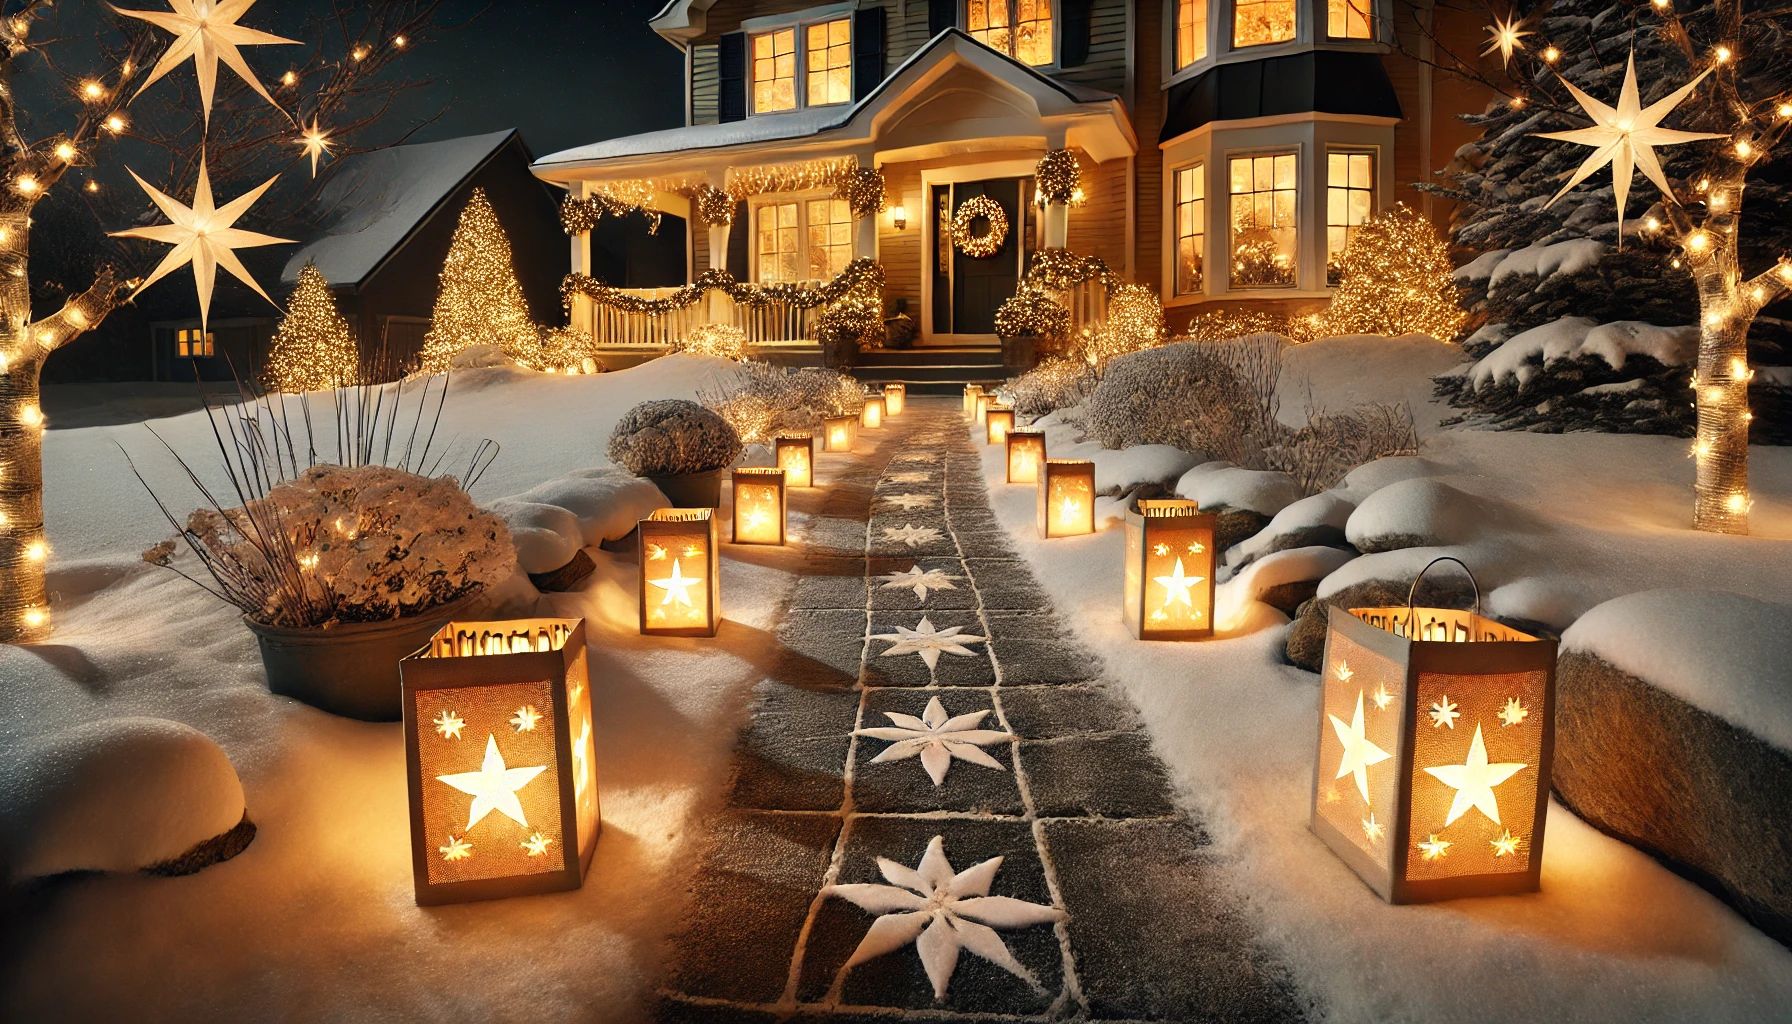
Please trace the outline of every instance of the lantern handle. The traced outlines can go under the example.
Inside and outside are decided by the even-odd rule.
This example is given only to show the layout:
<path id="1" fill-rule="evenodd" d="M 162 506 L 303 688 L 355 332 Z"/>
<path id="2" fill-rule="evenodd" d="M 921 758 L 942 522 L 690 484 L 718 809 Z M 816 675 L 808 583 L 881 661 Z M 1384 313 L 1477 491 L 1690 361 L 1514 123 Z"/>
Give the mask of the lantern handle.
<path id="1" fill-rule="evenodd" d="M 1415 578 L 1409 589 L 1408 608 L 1408 629 L 1417 631 L 1414 625 L 1416 618 L 1416 590 L 1419 583 L 1432 567 L 1442 562 L 1453 562 L 1462 568 L 1469 579 L 1474 590 L 1474 602 L 1470 612 L 1478 617 L 1481 613 L 1481 597 L 1477 581 L 1468 566 L 1459 559 L 1452 556 L 1440 556 L 1430 561 Z"/>

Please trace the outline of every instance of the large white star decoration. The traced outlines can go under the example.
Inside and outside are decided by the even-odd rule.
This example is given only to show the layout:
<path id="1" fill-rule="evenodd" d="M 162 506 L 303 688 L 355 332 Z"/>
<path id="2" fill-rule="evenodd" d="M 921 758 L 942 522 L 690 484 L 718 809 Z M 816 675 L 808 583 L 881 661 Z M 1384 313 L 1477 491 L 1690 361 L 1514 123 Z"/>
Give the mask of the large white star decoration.
<path id="1" fill-rule="evenodd" d="M 883 536 L 885 540 L 899 542 L 911 548 L 916 548 L 922 545 L 940 540 L 943 534 L 935 527 L 919 527 L 908 523 L 901 527 L 884 527 Z"/>
<path id="2" fill-rule="evenodd" d="M 1368 740 L 1364 730 L 1364 696 L 1360 690 L 1352 722 L 1347 725 L 1335 715 L 1327 715 L 1344 750 L 1335 778 L 1342 778 L 1352 774 L 1366 805 L 1370 802 L 1367 780 L 1367 768 L 1389 758 L 1390 754 Z"/>
<path id="3" fill-rule="evenodd" d="M 925 601 L 930 590 L 956 590 L 953 581 L 963 579 L 961 576 L 951 575 L 940 569 L 921 569 L 917 564 L 910 569 L 881 575 L 879 579 L 884 580 L 881 589 L 905 589 L 912 588 L 920 601 Z"/>
<path id="4" fill-rule="evenodd" d="M 244 61 L 238 46 L 285 44 L 298 45 L 299 41 L 240 26 L 237 22 L 257 0 L 168 0 L 171 12 L 136 11 L 111 7 L 118 14 L 146 21 L 171 33 L 175 38 L 137 91 L 138 96 L 157 80 L 190 57 L 194 60 L 205 120 L 208 124 L 217 76 L 217 64 L 221 60 L 234 71 L 259 95 L 273 105 L 278 105 Z"/>
<path id="5" fill-rule="evenodd" d="M 202 156 L 193 204 L 190 208 L 154 188 L 133 172 L 132 176 L 172 223 L 112 232 L 111 236 L 142 238 L 175 246 L 136 291 L 141 291 L 175 269 L 191 263 L 201 307 L 202 329 L 206 328 L 216 269 L 220 266 L 251 287 L 258 294 L 273 303 L 235 255 L 234 249 L 284 243 L 290 240 L 235 228 L 234 224 L 277 179 L 273 178 L 220 208 L 214 206 L 206 163 Z"/>
<path id="6" fill-rule="evenodd" d="M 1452 824 L 1473 806 L 1496 824 L 1500 824 L 1499 810 L 1493 788 L 1507 780 L 1528 765 L 1518 763 L 1489 763 L 1480 727 L 1478 723 L 1464 764 L 1428 767 L 1425 771 L 1456 791 L 1445 825 Z"/>
<path id="7" fill-rule="evenodd" d="M 327 132 L 320 130 L 315 114 L 309 126 L 302 129 L 298 145 L 302 146 L 303 156 L 309 156 L 312 174 L 315 179 L 319 158 L 330 155 L 334 145 Z"/>
<path id="8" fill-rule="evenodd" d="M 1509 64 L 1514 52 L 1519 49 L 1523 49 L 1522 38 L 1534 33 L 1519 28 L 1521 22 L 1517 19 L 1509 17 L 1505 20 L 1495 19 L 1495 24 L 1485 28 L 1489 35 L 1488 46 L 1482 52 L 1483 57 L 1498 51 L 1502 58 L 1502 66 Z"/>
<path id="9" fill-rule="evenodd" d="M 1593 151 L 1558 192 L 1545 204 L 1546 208 L 1606 164 L 1612 164 L 1615 200 L 1621 236 L 1625 208 L 1634 169 L 1639 169 L 1669 198 L 1674 194 L 1651 148 L 1725 137 L 1718 134 L 1665 129 L 1657 126 L 1713 70 L 1709 67 L 1686 85 L 1644 109 L 1640 103 L 1633 53 L 1629 57 L 1617 109 L 1609 107 L 1562 78 L 1563 83 L 1586 113 L 1595 123 L 1593 127 L 1562 132 L 1536 133 L 1536 137 L 1594 147 Z"/>
<path id="10" fill-rule="evenodd" d="M 1064 914 L 1055 908 L 1008 897 L 986 895 L 1004 858 L 996 857 L 955 873 L 943 850 L 943 837 L 933 837 L 917 868 L 912 869 L 885 858 L 877 858 L 881 874 L 891 885 L 859 883 L 830 885 L 823 894 L 837 896 L 878 915 L 845 966 L 850 968 L 914 942 L 937 1000 L 943 999 L 962 949 L 966 949 L 1037 987 L 1037 978 L 1014 958 L 994 928 L 1017 928 L 1060 921 Z"/>
<path id="11" fill-rule="evenodd" d="M 686 576 L 682 574 L 679 560 L 674 558 L 674 565 L 670 576 L 660 579 L 647 581 L 652 585 L 666 591 L 660 605 L 676 603 L 689 607 L 694 607 L 689 592 L 690 588 L 704 581 L 702 576 Z"/>
<path id="12" fill-rule="evenodd" d="M 986 710 L 950 717 L 936 695 L 928 701 L 921 717 L 885 711 L 893 726 L 854 730 L 853 735 L 891 741 L 891 745 L 872 758 L 872 764 L 900 760 L 919 755 L 923 766 L 937 787 L 944 783 L 953 757 L 990 768 L 1005 770 L 993 757 L 981 749 L 982 745 L 1013 738 L 1008 732 L 976 728 L 990 712 Z"/>
<path id="13" fill-rule="evenodd" d="M 905 511 L 912 511 L 918 508 L 925 508 L 932 507 L 937 501 L 936 496 L 916 493 L 906 493 L 894 495 L 885 495 L 882 500 L 900 507 Z"/>
<path id="14" fill-rule="evenodd" d="M 1191 588 L 1206 578 L 1198 575 L 1185 575 L 1182 561 L 1178 556 L 1170 574 L 1153 577 L 1153 581 L 1165 587 L 1164 604 L 1166 608 L 1179 602 L 1193 610 Z"/>
<path id="15" fill-rule="evenodd" d="M 528 824 L 516 792 L 545 770 L 545 766 L 508 768 L 492 735 L 488 735 L 488 743 L 481 768 L 477 771 L 437 776 L 438 780 L 455 789 L 473 796 L 466 828 L 469 830 L 493 810 L 499 811 L 526 828 Z"/>
<path id="16" fill-rule="evenodd" d="M 899 625 L 894 627 L 897 632 L 872 635 L 869 639 L 889 641 L 893 646 L 881 653 L 885 657 L 912 653 L 919 654 L 930 670 L 935 669 L 941 652 L 968 657 L 976 655 L 963 644 L 984 642 L 986 638 L 962 633 L 963 627 L 958 625 L 938 630 L 925 615 L 913 630 Z"/>

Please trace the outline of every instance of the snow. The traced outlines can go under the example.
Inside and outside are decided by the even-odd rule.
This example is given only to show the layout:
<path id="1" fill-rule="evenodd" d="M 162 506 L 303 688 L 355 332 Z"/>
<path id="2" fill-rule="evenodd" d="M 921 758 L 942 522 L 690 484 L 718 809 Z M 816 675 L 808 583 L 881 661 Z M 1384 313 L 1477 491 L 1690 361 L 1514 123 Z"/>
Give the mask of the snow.
<path id="1" fill-rule="evenodd" d="M 1323 492 L 1292 503 L 1277 512 L 1264 529 L 1235 545 L 1226 552 L 1226 563 L 1235 565 L 1264 554 L 1277 539 L 1301 531 L 1330 525 L 1342 532 L 1355 506 L 1349 500 L 1334 492 Z"/>
<path id="2" fill-rule="evenodd" d="M 1468 360 L 1461 347 L 1420 334 L 1391 339 L 1367 336 L 1347 336 L 1322 339 L 1284 349 L 1282 374 L 1278 387 L 1281 423 L 1294 427 L 1304 426 L 1313 410 L 1343 412 L 1360 405 L 1407 403 L 1423 436 L 1442 416 L 1431 412 L 1432 376 L 1449 371 Z"/>
<path id="3" fill-rule="evenodd" d="M 1495 249 L 1481 254 L 1454 272 L 1454 277 L 1460 282 L 1484 281 L 1490 278 L 1496 268 L 1506 256 L 1513 251 L 1509 249 Z"/>
<path id="4" fill-rule="evenodd" d="M 1229 580 L 1219 585 L 1216 594 L 1216 619 L 1223 623 L 1234 621 L 1248 602 L 1257 600 L 1270 589 L 1287 584 L 1321 580 L 1356 555 L 1341 549 L 1323 546 L 1313 546 L 1282 550 L 1255 560 Z"/>
<path id="5" fill-rule="evenodd" d="M 1183 498 L 1194 500 L 1204 510 L 1221 507 L 1251 511 L 1272 517 L 1303 496 L 1299 485 L 1284 472 L 1242 469 L 1225 462 L 1208 462 L 1190 469 L 1177 482 L 1175 490 Z"/>
<path id="6" fill-rule="evenodd" d="M 1792 752 L 1792 688 L 1787 675 L 1792 663 L 1792 606 L 1731 593 L 1669 589 L 1626 594 L 1591 609 L 1562 635 L 1562 649 L 1588 653 L 1785 751 Z"/>
<path id="7" fill-rule="evenodd" d="M 1691 326 L 1663 327 L 1634 320 L 1600 324 L 1589 318 L 1571 315 L 1514 335 L 1478 362 L 1471 374 L 1476 388 L 1513 379 L 1522 386 L 1542 366 L 1585 355 L 1602 357 L 1614 369 L 1621 369 L 1630 355 L 1647 355 L 1668 366 L 1684 365 L 1696 353 L 1697 329 Z"/>
<path id="8" fill-rule="evenodd" d="M 1422 543 L 1462 543 L 1479 534 L 1490 517 L 1487 503 L 1476 500 L 1456 488 L 1432 478 L 1419 478 L 1395 482 L 1379 489 L 1365 498 L 1348 519 L 1345 529 L 1346 539 L 1355 546 L 1366 549 L 1393 538 L 1416 538 Z"/>
<path id="9" fill-rule="evenodd" d="M 565 509 L 575 517 L 584 545 L 595 545 L 624 538 L 653 510 L 667 506 L 669 502 L 652 481 L 633 476 L 615 467 L 606 465 L 579 470 L 560 478 L 542 483 L 517 496 L 514 500 L 540 503 Z"/>
<path id="10" fill-rule="evenodd" d="M 1507 278 L 1520 274 L 1534 274 L 1540 279 L 1546 279 L 1556 274 L 1572 274 L 1595 266 L 1606 248 L 1604 243 L 1588 238 L 1576 238 L 1547 244 L 1541 242 L 1513 251 L 1504 257 L 1492 271 L 1489 280 L 1490 287 L 1496 287 Z"/>
<path id="11" fill-rule="evenodd" d="M 518 567 L 526 574 L 539 574 L 553 571 L 567 564 L 584 544 L 578 516 L 555 505 L 512 499 L 501 499 L 490 503 L 489 509 L 505 519 L 516 551 Z"/>

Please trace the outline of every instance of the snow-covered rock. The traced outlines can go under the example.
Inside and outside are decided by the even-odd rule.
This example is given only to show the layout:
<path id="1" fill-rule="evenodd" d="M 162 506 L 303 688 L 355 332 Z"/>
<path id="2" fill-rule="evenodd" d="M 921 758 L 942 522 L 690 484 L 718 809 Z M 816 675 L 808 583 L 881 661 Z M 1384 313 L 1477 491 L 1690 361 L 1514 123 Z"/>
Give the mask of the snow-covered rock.
<path id="1" fill-rule="evenodd" d="M 1375 460 L 1352 469 L 1331 491 L 1351 502 L 1359 504 L 1372 493 L 1391 484 L 1404 480 L 1441 475 L 1446 469 L 1436 463 L 1419 456 L 1391 456 Z"/>
<path id="2" fill-rule="evenodd" d="M 579 470 L 541 484 L 515 496 L 514 500 L 558 506 L 576 515 L 585 545 L 592 546 L 628 535 L 640 520 L 656 509 L 668 506 L 668 500 L 652 481 L 631 475 L 613 467 L 606 466 Z"/>
<path id="3" fill-rule="evenodd" d="M 164 719 L 134 717 L 99 720 L 23 741 L 5 753 L 11 770 L 0 774 L 0 858 L 14 881 L 78 870 L 132 871 L 169 862 L 237 827 L 245 815 L 244 790 L 230 761 L 214 741 L 191 727 Z"/>
<path id="4" fill-rule="evenodd" d="M 584 545 L 580 521 L 572 512 L 556 505 L 516 499 L 501 499 L 490 504 L 491 510 L 504 518 L 509 528 L 512 541 L 516 549 L 519 569 L 528 574 L 547 573 L 566 565 Z"/>
<path id="5" fill-rule="evenodd" d="M 1533 328 L 1511 337 L 1476 364 L 1470 376 L 1475 389 L 1513 381 L 1522 387 L 1534 374 L 1560 361 L 1587 356 L 1601 358 L 1614 370 L 1622 369 L 1632 355 L 1648 356 L 1665 366 L 1685 365 L 1695 354 L 1698 330 L 1690 326 L 1663 327 L 1636 321 L 1620 321 L 1601 324 L 1587 317 L 1569 316 Z"/>
<path id="6" fill-rule="evenodd" d="M 1508 249 L 1494 249 L 1480 255 L 1454 272 L 1454 278 L 1462 282 L 1481 281 L 1489 279 L 1497 267 L 1512 250 Z"/>
<path id="7" fill-rule="evenodd" d="M 1124 492 L 1142 484 L 1168 484 L 1181 478 L 1198 460 L 1195 456 L 1169 445 L 1137 445 L 1119 450 L 1103 450 L 1095 455 L 1097 492 L 1103 494 Z"/>
<path id="8" fill-rule="evenodd" d="M 1249 511 L 1269 518 L 1304 496 L 1299 486 L 1287 473 L 1244 469 L 1225 462 L 1208 462 L 1191 468 L 1177 480 L 1176 493 L 1183 497 L 1197 502 L 1203 510 L 1221 507 Z"/>
<path id="9" fill-rule="evenodd" d="M 1225 554 L 1225 564 L 1236 570 L 1265 555 L 1282 550 L 1319 545 L 1340 545 L 1345 543 L 1344 528 L 1356 505 L 1335 492 L 1322 492 L 1287 505 L 1274 515 L 1263 530 L 1227 550 Z"/>
<path id="10" fill-rule="evenodd" d="M 1232 618 L 1237 608 L 1250 600 L 1261 601 L 1289 614 L 1314 595 L 1319 581 L 1355 556 L 1350 552 L 1327 546 L 1312 546 L 1282 550 L 1257 559 L 1218 588 L 1216 592 L 1216 619 L 1224 623 Z"/>
<path id="11" fill-rule="evenodd" d="M 1461 543 L 1473 538 L 1479 531 L 1482 512 L 1479 500 L 1436 479 L 1423 477 L 1395 482 L 1372 493 L 1350 514 L 1344 534 L 1351 545 L 1366 553 L 1422 546 Z"/>

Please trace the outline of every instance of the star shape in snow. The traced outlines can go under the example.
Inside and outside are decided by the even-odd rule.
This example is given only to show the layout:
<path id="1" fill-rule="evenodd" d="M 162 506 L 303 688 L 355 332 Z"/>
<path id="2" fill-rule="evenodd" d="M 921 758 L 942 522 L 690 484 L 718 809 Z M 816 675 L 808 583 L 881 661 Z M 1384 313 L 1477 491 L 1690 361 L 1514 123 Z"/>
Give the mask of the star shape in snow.
<path id="1" fill-rule="evenodd" d="M 1379 710 L 1385 710 L 1392 699 L 1392 695 L 1386 691 L 1385 684 L 1379 684 L 1374 694 L 1370 695 L 1370 699 L 1374 702 Z"/>
<path id="2" fill-rule="evenodd" d="M 1502 722 L 1503 726 L 1513 726 L 1519 724 L 1528 716 L 1529 712 L 1517 698 L 1508 698 L 1505 704 L 1496 715 Z"/>
<path id="3" fill-rule="evenodd" d="M 1429 834 L 1428 840 L 1417 844 L 1425 860 L 1435 860 L 1444 856 L 1448 848 L 1453 844 L 1448 841 L 1439 839 L 1435 834 Z"/>
<path id="4" fill-rule="evenodd" d="M 238 47 L 275 44 L 299 44 L 299 41 L 244 27 L 236 23 L 257 0 L 168 0 L 171 12 L 127 10 L 111 7 L 116 13 L 148 22 L 176 36 L 132 99 L 190 57 L 194 60 L 205 120 L 208 125 L 220 59 L 234 71 L 259 95 L 273 105 L 278 106 L 244 61 Z"/>
<path id="5" fill-rule="evenodd" d="M 465 724 L 464 720 L 454 712 L 449 710 L 444 710 L 437 715 L 433 722 L 437 732 L 445 739 L 459 739 Z"/>
<path id="6" fill-rule="evenodd" d="M 1482 51 L 1483 57 L 1498 51 L 1502 58 L 1502 66 L 1508 65 L 1514 51 L 1524 48 L 1521 39 L 1534 33 L 1519 28 L 1520 20 L 1509 18 L 1503 21 L 1496 18 L 1494 25 L 1485 27 L 1489 35 L 1488 47 Z"/>
<path id="7" fill-rule="evenodd" d="M 302 129 L 298 144 L 302 147 L 303 155 L 310 157 L 311 171 L 315 179 L 319 158 L 330 154 L 334 144 L 327 133 L 319 129 L 317 118 L 314 114 L 311 125 Z"/>
<path id="8" fill-rule="evenodd" d="M 465 859 L 471 856 L 472 846 L 463 839 L 449 835 L 447 845 L 438 848 L 445 862 L 453 862 Z"/>
<path id="9" fill-rule="evenodd" d="M 919 654 L 930 670 L 935 669 L 941 652 L 962 656 L 976 656 L 962 644 L 985 642 L 985 637 L 960 634 L 965 627 L 958 626 L 936 629 L 927 616 L 923 616 L 916 628 L 910 629 L 899 625 L 894 627 L 897 632 L 872 635 L 869 639 L 889 641 L 893 646 L 881 654 L 885 657 L 914 653 Z"/>
<path id="10" fill-rule="evenodd" d="M 647 581 L 652 585 L 665 590 L 665 595 L 659 604 L 668 605 L 676 602 L 688 607 L 694 607 L 689 592 L 690 588 L 704 581 L 702 576 L 686 576 L 682 574 L 679 560 L 674 558 L 674 565 L 670 576 L 660 579 Z"/>
<path id="11" fill-rule="evenodd" d="M 273 303 L 236 256 L 234 249 L 284 243 L 292 241 L 232 227 L 275 181 L 274 177 L 220 208 L 214 206 L 207 165 L 202 156 L 193 204 L 191 208 L 155 189 L 132 171 L 132 176 L 172 223 L 112 232 L 111 236 L 142 238 L 175 246 L 155 269 L 134 291 L 139 292 L 170 272 L 191 263 L 201 307 L 202 329 L 206 327 L 216 269 L 221 266 L 268 301 Z"/>
<path id="12" fill-rule="evenodd" d="M 1166 608 L 1179 602 L 1193 609 L 1191 588 L 1206 578 L 1198 575 L 1185 575 L 1182 559 L 1177 558 L 1170 574 L 1153 577 L 1153 581 L 1165 587 L 1164 604 Z"/>
<path id="13" fill-rule="evenodd" d="M 1647 108 L 1641 108 L 1632 51 L 1616 110 L 1581 91 L 1565 79 L 1560 80 L 1595 123 L 1593 127 L 1553 133 L 1536 133 L 1535 137 L 1578 144 L 1595 148 L 1566 183 L 1546 204 L 1545 208 L 1607 164 L 1612 164 L 1614 191 L 1620 229 L 1634 170 L 1639 169 L 1667 196 L 1674 194 L 1651 147 L 1680 144 L 1724 137 L 1718 134 L 1665 129 L 1657 126 L 1716 66 L 1708 67 L 1693 80 Z"/>
<path id="14" fill-rule="evenodd" d="M 1014 958 L 994 928 L 1016 928 L 1059 921 L 1064 916 L 1058 909 L 1009 897 L 986 895 L 1004 858 L 994 857 L 955 874 L 943 851 L 943 837 L 933 837 L 917 868 L 912 869 L 885 858 L 877 858 L 881 874 L 890 884 L 839 884 L 828 886 L 823 894 L 838 896 L 878 916 L 846 964 L 847 969 L 914 942 L 937 1000 L 943 1000 L 962 949 L 967 949 L 1038 988 L 1037 978 Z"/>
<path id="15" fill-rule="evenodd" d="M 889 503 L 900 507 L 905 511 L 912 511 L 918 508 L 930 508 L 937 502 L 937 498 L 932 495 L 913 493 L 905 493 L 894 495 L 886 495 L 881 499 Z"/>
<path id="16" fill-rule="evenodd" d="M 497 810 L 526 828 L 525 814 L 515 793 L 545 770 L 545 766 L 514 768 L 507 767 L 493 736 L 488 734 L 488 745 L 479 771 L 437 776 L 438 780 L 455 789 L 473 796 L 466 828 L 470 829 L 492 811 Z"/>
<path id="17" fill-rule="evenodd" d="M 854 730 L 853 735 L 891 741 L 890 745 L 871 760 L 873 764 L 909 758 L 919 754 L 923 766 L 937 787 L 944 783 L 953 757 L 998 770 L 1006 770 L 993 757 L 981 749 L 982 745 L 1012 738 L 1008 732 L 975 728 L 990 711 L 985 710 L 948 718 L 948 714 L 936 695 L 928 702 L 921 717 L 885 711 L 893 726 Z"/>
<path id="18" fill-rule="evenodd" d="M 1520 838 L 1515 836 L 1507 828 L 1501 836 L 1490 841 L 1496 857 L 1515 855 L 1517 849 L 1521 842 Z"/>
<path id="19" fill-rule="evenodd" d="M 529 857 L 544 856 L 552 840 L 544 836 L 539 832 L 535 832 L 519 844 Z"/>
<path id="20" fill-rule="evenodd" d="M 1425 768 L 1426 772 L 1457 791 L 1444 825 L 1452 824 L 1471 807 L 1479 810 L 1495 824 L 1501 823 L 1493 787 L 1503 783 L 1528 765 L 1518 763 L 1488 763 L 1481 728 L 1478 723 L 1464 764 Z"/>
<path id="21" fill-rule="evenodd" d="M 889 473 L 885 478 L 886 482 L 901 484 L 913 484 L 926 482 L 932 479 L 932 474 L 928 472 L 916 471 Z"/>
<path id="22" fill-rule="evenodd" d="M 912 588 L 919 600 L 925 602 L 929 590 L 956 590 L 953 581 L 964 577 L 949 574 L 939 569 L 922 569 L 917 565 L 908 570 L 884 574 L 878 578 L 885 581 L 880 589 L 903 589 Z"/>
<path id="23" fill-rule="evenodd" d="M 533 731 L 542 717 L 541 713 L 532 705 L 524 705 L 508 721 L 517 732 Z"/>
<path id="24" fill-rule="evenodd" d="M 900 542 L 912 548 L 940 540 L 943 536 L 938 529 L 933 527 L 919 527 L 908 523 L 901 527 L 883 527 L 884 540 Z"/>
<path id="25" fill-rule="evenodd" d="M 1364 728 L 1364 698 L 1360 690 L 1352 722 L 1348 726 L 1335 715 L 1327 715 L 1343 748 L 1343 753 L 1335 779 L 1352 774 L 1366 805 L 1370 802 L 1367 784 L 1367 768 L 1389 758 L 1390 754 L 1366 739 Z"/>
<path id="26" fill-rule="evenodd" d="M 1428 713 L 1432 720 L 1434 729 L 1440 726 L 1445 726 L 1453 730 L 1454 720 L 1460 716 L 1458 705 L 1448 699 L 1447 695 L 1443 695 L 1440 702 L 1434 702 Z"/>

